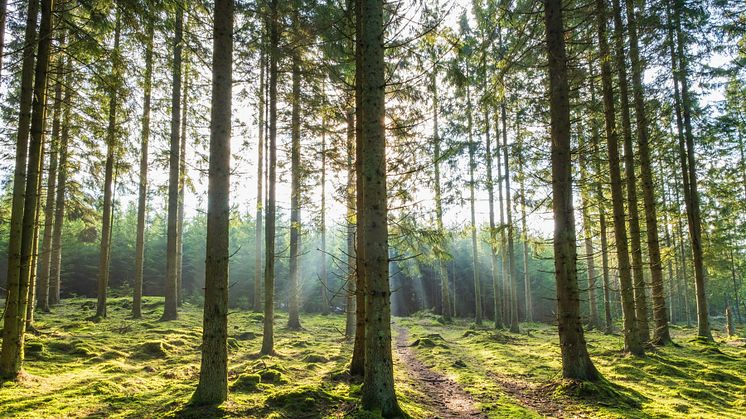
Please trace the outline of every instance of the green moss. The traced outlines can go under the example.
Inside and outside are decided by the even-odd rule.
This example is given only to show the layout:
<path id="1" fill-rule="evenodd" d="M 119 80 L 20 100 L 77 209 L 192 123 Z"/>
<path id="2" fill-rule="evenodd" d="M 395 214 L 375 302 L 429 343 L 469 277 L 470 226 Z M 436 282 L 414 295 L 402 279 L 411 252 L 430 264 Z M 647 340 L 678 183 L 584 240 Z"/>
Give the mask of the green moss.
<path id="1" fill-rule="evenodd" d="M 257 384 L 261 383 L 261 376 L 258 374 L 241 374 L 231 383 L 230 388 L 233 391 L 244 392 L 251 391 L 255 391 L 257 388 Z"/>
<path id="2" fill-rule="evenodd" d="M 307 355 L 303 358 L 303 362 L 310 363 L 325 363 L 330 361 L 325 357 L 317 354 L 312 353 Z"/>
<path id="3" fill-rule="evenodd" d="M 347 399 L 333 394 L 318 387 L 305 386 L 296 389 L 275 393 L 269 396 L 266 401 L 267 405 L 280 410 L 288 417 L 314 417 L 321 412 L 326 410 L 331 406 L 337 406 L 348 401 Z"/>
<path id="4" fill-rule="evenodd" d="M 169 351 L 173 349 L 172 346 L 162 341 L 147 341 L 137 346 L 132 356 L 139 359 L 161 359 L 169 357 Z"/>
<path id="5" fill-rule="evenodd" d="M 258 371 L 258 375 L 260 376 L 263 383 L 280 384 L 288 383 L 289 381 L 285 375 L 280 371 L 276 368 L 270 367 Z"/>

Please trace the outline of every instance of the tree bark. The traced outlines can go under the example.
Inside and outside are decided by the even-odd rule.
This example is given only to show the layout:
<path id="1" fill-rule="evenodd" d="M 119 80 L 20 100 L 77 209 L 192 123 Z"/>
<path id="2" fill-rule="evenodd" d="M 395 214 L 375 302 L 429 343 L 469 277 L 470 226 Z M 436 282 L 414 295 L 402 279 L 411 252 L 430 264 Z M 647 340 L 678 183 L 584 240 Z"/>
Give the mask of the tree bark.
<path id="1" fill-rule="evenodd" d="M 52 250 L 52 240 L 54 225 L 55 203 L 59 154 L 62 98 L 62 82 L 61 75 L 63 71 L 62 55 L 56 55 L 55 60 L 55 80 L 51 139 L 49 147 L 49 163 L 45 204 L 44 211 L 44 225 L 41 251 L 38 256 L 40 260 L 37 275 L 38 279 L 37 286 L 37 302 L 39 309 L 45 312 L 49 312 L 50 273 Z M 59 40 L 60 47 L 65 43 L 63 34 Z"/>
<path id="2" fill-rule="evenodd" d="M 264 148 L 264 128 L 265 88 L 266 84 L 265 79 L 266 53 L 264 32 L 262 29 L 262 38 L 260 42 L 260 80 L 258 94 L 258 127 L 257 168 L 257 191 L 256 214 L 255 249 L 255 260 L 253 310 L 260 313 L 262 307 L 261 289 L 262 269 L 262 258 L 263 208 Z"/>
<path id="3" fill-rule="evenodd" d="M 347 133 L 346 143 L 347 159 L 347 183 L 346 188 L 347 210 L 346 216 L 347 228 L 346 236 L 347 270 L 346 324 L 345 337 L 349 339 L 356 335 L 356 272 L 355 235 L 356 221 L 355 180 L 356 172 L 354 163 L 355 153 L 355 111 L 349 108 L 346 115 Z"/>
<path id="4" fill-rule="evenodd" d="M 320 276 L 322 304 L 321 313 L 328 314 L 330 310 L 329 285 L 327 267 L 327 263 L 326 222 L 326 174 L 327 168 L 326 159 L 327 155 L 326 144 L 326 119 L 322 116 L 321 139 L 321 191 L 320 225 L 321 235 L 321 272 Z"/>
<path id="5" fill-rule="evenodd" d="M 680 152 L 682 163 L 682 170 L 686 167 L 686 173 L 682 173 L 684 178 L 688 180 L 688 189 L 685 181 L 685 192 L 684 196 L 689 224 L 689 230 L 694 266 L 698 329 L 698 336 L 712 341 L 712 335 L 710 330 L 706 294 L 705 288 L 706 284 L 701 227 L 701 218 L 694 146 L 694 137 L 691 119 L 692 103 L 689 92 L 688 71 L 688 62 L 684 48 L 684 42 L 681 20 L 681 16 L 683 12 L 683 0 L 675 1 L 676 8 L 673 14 L 675 22 L 678 66 L 674 72 L 675 76 L 681 85 L 681 107 L 684 125 L 684 134 L 685 144 L 680 144 Z"/>
<path id="6" fill-rule="evenodd" d="M 102 231 L 99 249 L 99 265 L 97 286 L 97 309 L 95 318 L 105 318 L 107 314 L 107 294 L 110 263 L 111 229 L 113 214 L 114 153 L 118 147 L 116 135 L 116 120 L 117 116 L 119 80 L 121 76 L 119 51 L 121 31 L 120 4 L 116 3 L 116 19 L 114 39 L 114 48 L 112 52 L 112 72 L 114 83 L 110 87 L 109 95 L 108 124 L 106 138 L 106 153 L 104 186 Z"/>
<path id="7" fill-rule="evenodd" d="M 364 383 L 362 389 L 362 405 L 365 410 L 378 411 L 384 418 L 401 414 L 394 389 L 393 362 L 391 349 L 389 268 L 387 212 L 385 113 L 384 11 L 383 0 L 361 0 L 357 31 L 359 41 L 361 66 L 356 67 L 362 117 L 359 121 L 363 149 L 361 166 L 363 182 L 359 185 L 358 193 L 366 205 L 357 208 L 364 213 L 363 222 L 364 239 L 363 268 L 366 281 L 365 362 Z"/>
<path id="8" fill-rule="evenodd" d="M 521 218 L 521 230 L 522 234 L 521 238 L 523 249 L 524 290 L 525 304 L 525 318 L 527 322 L 533 322 L 533 304 L 531 280 L 529 272 L 529 259 L 528 236 L 527 218 L 526 209 L 526 198 L 524 162 L 525 158 L 521 133 L 520 122 L 520 114 L 516 119 L 516 133 L 518 145 L 518 158 L 520 185 L 519 184 L 520 192 Z"/>
<path id="9" fill-rule="evenodd" d="M 561 0 L 545 0 L 545 16 L 550 98 L 552 179 L 553 212 L 555 221 L 554 241 L 555 271 L 557 285 L 558 313 L 558 326 L 564 379 L 596 381 L 602 379 L 588 355 L 581 322 L 576 260 L 576 238 L 574 212 L 572 200 L 572 177 L 571 138 L 569 88 Z"/>
<path id="10" fill-rule="evenodd" d="M 146 35 L 145 67 L 143 97 L 143 112 L 141 122 L 141 149 L 139 173 L 139 180 L 137 226 L 135 250 L 135 272 L 132 314 L 134 318 L 140 318 L 142 314 L 141 310 L 142 302 L 145 239 L 145 228 L 147 205 L 148 183 L 148 153 L 150 134 L 151 97 L 153 73 L 153 53 L 154 21 L 149 18 L 147 22 Z"/>
<path id="11" fill-rule="evenodd" d="M 164 287 L 165 300 L 164 311 L 161 320 L 174 320 L 178 317 L 177 310 L 177 279 L 178 215 L 179 198 L 181 151 L 180 137 L 181 119 L 181 85 L 183 34 L 183 7 L 180 3 L 176 5 L 173 51 L 171 108 L 171 124 L 169 162 L 167 238 L 166 273 Z"/>
<path id="12" fill-rule="evenodd" d="M 506 105 L 504 101 L 501 104 L 502 131 L 503 141 L 503 156 L 505 168 L 505 185 L 507 233 L 508 267 L 509 279 L 510 283 L 509 287 L 510 291 L 510 331 L 514 333 L 519 333 L 519 328 L 517 293 L 517 285 L 515 281 L 516 274 L 515 269 L 514 242 L 514 232 L 512 216 L 512 205 L 510 183 L 509 150 L 507 136 L 507 124 Z"/>
<path id="13" fill-rule="evenodd" d="M 69 149 L 72 100 L 72 67 L 71 60 L 67 59 L 64 68 L 64 87 L 62 120 L 59 149 L 58 176 L 56 192 L 56 198 L 51 251 L 50 280 L 50 291 L 49 295 L 50 305 L 55 305 L 60 303 L 61 265 L 61 243 L 66 201 L 65 196 L 65 190 L 67 182 L 67 165 Z"/>
<path id="14" fill-rule="evenodd" d="M 21 83 L 17 132 L 12 205 L 8 250 L 8 260 L 6 304 L 3 319 L 2 350 L 0 354 L 0 378 L 15 378 L 22 370 L 26 305 L 28 301 L 28 283 L 21 276 L 21 258 L 22 238 L 25 204 L 25 194 L 27 179 L 27 161 L 29 149 L 29 137 L 34 81 L 35 50 L 37 46 L 37 18 L 39 1 L 30 1 L 28 4 L 21 74 Z"/>
<path id="15" fill-rule="evenodd" d="M 637 198 L 637 181 L 635 171 L 635 161 L 632 140 L 632 131 L 630 117 L 630 112 L 628 79 L 624 49 L 624 29 L 622 21 L 620 0 L 613 0 L 615 58 L 619 87 L 620 106 L 622 126 L 625 172 L 625 176 L 629 218 L 629 236 L 631 247 L 633 283 L 636 317 L 638 324 L 638 330 L 641 340 L 645 343 L 650 342 L 650 334 L 647 316 L 647 310 L 646 285 L 644 279 L 639 214 L 639 208 Z"/>
<path id="16" fill-rule="evenodd" d="M 292 88 L 291 133 L 291 194 L 290 217 L 290 245 L 289 276 L 288 329 L 301 329 L 299 314 L 299 270 L 301 227 L 300 190 L 300 107 L 300 66 L 298 51 L 293 51 L 291 68 Z M 298 16 L 299 10 L 294 11 L 293 26 L 297 31 L 299 27 Z"/>
<path id="17" fill-rule="evenodd" d="M 598 38 L 600 53 L 602 85 L 609 165 L 611 187 L 613 207 L 614 233 L 616 241 L 617 255 L 622 305 L 624 317 L 624 350 L 638 356 L 644 356 L 644 351 L 639 332 L 639 324 L 636 318 L 634 294 L 632 280 L 628 249 L 628 240 L 625 220 L 624 201 L 619 161 L 618 136 L 616 124 L 609 48 L 607 36 L 607 9 L 605 0 L 596 0 L 597 24 Z"/>
<path id="18" fill-rule="evenodd" d="M 485 155 L 487 175 L 487 185 L 489 213 L 491 272 L 493 289 L 494 321 L 494 327 L 497 329 L 503 327 L 503 321 L 502 292 L 499 277 L 499 265 L 497 255 L 498 251 L 497 240 L 497 229 L 495 224 L 494 203 L 494 182 L 492 172 L 492 162 L 493 158 L 492 147 L 489 128 L 489 111 L 485 109 L 485 137 L 486 155 Z M 499 148 L 499 138 L 496 125 L 496 135 Z M 498 159 L 498 165 L 500 164 Z"/>
<path id="19" fill-rule="evenodd" d="M 276 201 L 276 145 L 277 123 L 277 91 L 279 50 L 279 29 L 278 0 L 270 0 L 269 32 L 269 132 L 267 169 L 268 173 L 267 188 L 268 195 L 265 216 L 266 221 L 265 236 L 265 270 L 264 274 L 265 284 L 263 339 L 261 350 L 262 354 L 274 354 L 274 337 L 273 333 L 274 321 L 274 291 L 275 269 L 275 223 Z"/>
<path id="20" fill-rule="evenodd" d="M 671 343 L 671 338 L 668 326 L 668 318 L 663 281 L 663 269 L 661 259 L 655 194 L 649 145 L 649 132 L 647 115 L 645 111 L 644 91 L 642 82 L 644 68 L 640 58 L 637 19 L 633 1 L 625 0 L 627 16 L 627 24 L 630 43 L 630 57 L 632 66 L 632 76 L 634 103 L 637 131 L 638 147 L 645 213 L 647 242 L 650 261 L 653 307 L 653 317 L 655 325 L 652 342 L 659 345 L 665 345 Z"/>
<path id="21" fill-rule="evenodd" d="M 192 403 L 216 405 L 226 400 L 228 391 L 227 380 L 227 320 L 230 204 L 230 159 L 232 92 L 233 13 L 234 4 L 232 0 L 216 0 L 214 11 L 210 144 L 206 254 L 205 265 L 205 295 L 203 327 L 202 352 L 199 383 L 192 399 Z"/>
<path id="22" fill-rule="evenodd" d="M 475 321 L 476 325 L 482 325 L 482 304 L 481 287 L 479 271 L 479 257 L 475 208 L 475 188 L 476 184 L 475 173 L 476 163 L 475 159 L 476 149 L 476 144 L 473 139 L 473 126 L 472 105 L 470 87 L 467 83 L 467 121 L 468 139 L 469 161 L 469 187 L 471 223 L 470 225 L 472 246 L 472 260 L 473 278 L 475 293 Z M 467 80 L 469 76 L 468 63 L 467 65 Z"/>

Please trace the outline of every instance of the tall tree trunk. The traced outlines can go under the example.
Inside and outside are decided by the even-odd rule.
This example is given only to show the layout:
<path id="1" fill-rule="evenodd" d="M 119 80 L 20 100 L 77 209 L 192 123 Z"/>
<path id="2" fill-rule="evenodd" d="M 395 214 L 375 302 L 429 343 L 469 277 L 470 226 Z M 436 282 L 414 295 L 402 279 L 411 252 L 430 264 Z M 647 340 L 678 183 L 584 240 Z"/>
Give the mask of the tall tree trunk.
<path id="1" fill-rule="evenodd" d="M 681 85 L 681 108 L 683 117 L 685 146 L 680 143 L 680 152 L 682 163 L 682 170 L 686 167 L 686 173 L 683 173 L 684 180 L 688 179 L 688 188 L 685 180 L 685 192 L 684 196 L 689 224 L 689 232 L 694 264 L 696 302 L 697 306 L 698 336 L 712 341 L 712 335 L 710 330 L 705 285 L 705 274 L 701 228 L 701 219 L 694 150 L 694 138 L 691 112 L 693 107 L 689 92 L 688 71 L 688 62 L 684 47 L 684 41 L 680 15 L 684 13 L 682 0 L 678 0 L 674 2 L 676 7 L 673 15 L 675 22 L 678 66 L 673 73 Z"/>
<path id="2" fill-rule="evenodd" d="M 264 127 L 265 123 L 264 115 L 265 107 L 265 89 L 266 83 L 265 78 L 266 54 L 264 29 L 262 31 L 262 39 L 260 42 L 260 80 L 258 92 L 258 128 L 257 167 L 257 191 L 256 214 L 255 247 L 254 295 L 253 296 L 253 310 L 257 312 L 261 311 L 262 307 L 261 289 L 262 269 L 262 245 L 263 223 L 263 201 L 264 153 L 265 131 Z"/>
<path id="3" fill-rule="evenodd" d="M 41 251 L 38 256 L 40 260 L 38 272 L 37 295 L 37 303 L 42 312 L 49 312 L 50 273 L 52 250 L 52 238 L 54 226 L 55 203 L 59 154 L 62 101 L 62 84 L 63 60 L 61 55 L 56 55 L 55 60 L 55 81 L 52 126 L 52 132 L 49 150 L 50 161 L 49 165 L 44 215 L 44 226 Z M 65 44 L 64 31 L 59 40 L 60 47 Z"/>
<path id="4" fill-rule="evenodd" d="M 569 88 L 561 0 L 545 0 L 546 37 L 549 74 L 551 130 L 552 181 L 553 211 L 555 222 L 554 240 L 555 272 L 557 285 L 558 311 L 558 326 L 564 378 L 579 380 L 598 380 L 602 378 L 593 364 L 587 351 L 581 322 L 576 260 L 576 238 L 573 200 Z"/>
<path id="5" fill-rule="evenodd" d="M 388 273 L 388 236 L 385 135 L 385 81 L 383 0 L 362 0 L 357 28 L 362 66 L 356 68 L 362 117 L 359 121 L 363 149 L 361 167 L 363 174 L 358 190 L 365 205 L 357 209 L 363 212 L 364 247 L 363 252 L 363 268 L 367 286 L 366 291 L 365 368 L 362 392 L 362 406 L 367 410 L 380 412 L 383 417 L 391 417 L 401 414 L 397 401 L 394 386 L 391 340 L 390 292 Z"/>
<path id="6" fill-rule="evenodd" d="M 101 234 L 97 288 L 97 309 L 95 318 L 104 318 L 107 314 L 107 293 L 109 277 L 113 203 L 114 161 L 114 155 L 117 148 L 117 128 L 116 123 L 118 103 L 118 92 L 121 75 L 119 49 L 121 32 L 120 7 L 117 1 L 116 6 L 116 19 L 114 39 L 114 48 L 112 52 L 112 67 L 113 83 L 110 87 L 109 96 L 108 122 L 106 138 L 106 153 L 104 186 L 102 232 Z"/>
<path id="7" fill-rule="evenodd" d="M 291 74 L 292 80 L 291 142 L 291 194 L 290 217 L 290 244 L 289 277 L 288 328 L 293 329 L 300 329 L 299 310 L 299 268 L 301 229 L 300 191 L 300 99 L 300 67 L 298 51 L 293 51 L 292 56 Z M 299 29 L 297 9 L 294 13 L 294 28 Z"/>
<path id="8" fill-rule="evenodd" d="M 647 316 L 647 308 L 646 287 L 644 279 L 639 216 L 639 208 L 637 198 L 637 180 L 635 172 L 635 162 L 632 139 L 632 128 L 631 128 L 628 79 L 624 49 L 624 30 L 622 21 L 620 0 L 613 0 L 615 60 L 619 86 L 620 108 L 622 125 L 626 189 L 628 206 L 627 210 L 629 214 L 629 235 L 631 247 L 633 283 L 636 317 L 638 324 L 638 332 L 643 343 L 650 341 L 650 334 Z"/>
<path id="9" fill-rule="evenodd" d="M 263 338 L 261 354 L 274 354 L 274 291 L 275 269 L 275 230 L 276 196 L 276 159 L 277 109 L 277 93 L 279 50 L 279 31 L 278 0 L 271 0 L 270 4 L 269 31 L 269 78 L 268 82 L 269 94 L 269 131 L 267 172 L 268 170 L 267 191 L 268 195 L 265 216 L 266 221 L 265 234 L 265 270 L 264 274 L 265 284 Z"/>
<path id="10" fill-rule="evenodd" d="M 320 219 L 321 241 L 321 270 L 320 279 L 321 281 L 322 313 L 328 314 L 330 310 L 329 287 L 326 252 L 327 252 L 326 227 L 326 159 L 327 155 L 326 144 L 326 119 L 322 116 L 321 139 L 322 144 L 321 155 L 321 198 Z"/>
<path id="11" fill-rule="evenodd" d="M 519 327 L 517 293 L 517 286 L 515 279 L 514 232 L 512 214 L 512 205 L 510 183 L 509 150 L 507 136 L 507 124 L 506 105 L 504 101 L 501 104 L 502 131 L 503 141 L 503 156 L 505 168 L 505 194 L 506 199 L 505 208 L 506 206 L 508 264 L 510 299 L 510 309 L 511 313 L 510 318 L 510 331 L 514 333 L 519 333 Z"/>
<path id="12" fill-rule="evenodd" d="M 176 269 L 177 283 L 176 281 L 177 300 L 177 307 L 181 307 L 184 297 L 183 270 L 183 242 L 184 220 L 185 190 L 187 178 L 186 165 L 187 140 L 188 124 L 187 120 L 188 114 L 188 93 L 190 89 L 189 78 L 190 67 L 188 59 L 185 59 L 186 64 L 183 72 L 183 89 L 181 110 L 182 114 L 181 120 L 180 147 L 178 196 L 177 225 L 177 237 Z"/>
<path id="13" fill-rule="evenodd" d="M 173 320 L 177 318 L 177 302 L 178 298 L 177 283 L 178 211 L 179 202 L 180 168 L 181 159 L 180 154 L 181 102 L 183 30 L 183 4 L 176 4 L 173 52 L 171 108 L 171 116 L 169 165 L 168 200 L 166 273 L 164 287 L 165 300 L 163 316 L 160 320 Z"/>
<path id="14" fill-rule="evenodd" d="M 493 289 L 494 321 L 494 327 L 497 329 L 503 327 L 503 319 L 502 315 L 503 311 L 502 302 L 501 287 L 499 279 L 499 270 L 500 268 L 497 257 L 498 248 L 497 244 L 497 229 L 495 225 L 494 202 L 494 182 L 492 172 L 492 162 L 493 158 L 492 147 L 489 128 L 489 111 L 485 109 L 485 143 L 486 155 L 485 155 L 487 175 L 487 183 L 489 214 L 490 242 L 491 273 Z M 497 148 L 499 148 L 499 135 L 496 127 Z M 498 159 L 498 167 L 500 163 Z"/>
<path id="15" fill-rule="evenodd" d="M 65 189 L 67 182 L 67 166 L 70 131 L 72 102 L 72 69 L 71 60 L 67 59 L 63 69 L 64 74 L 63 90 L 64 88 L 62 118 L 57 175 L 58 176 L 55 201 L 54 228 L 52 238 L 50 270 L 50 288 L 49 299 L 50 305 L 57 305 L 60 301 L 61 248 L 62 230 L 64 225 L 65 203 Z"/>
<path id="16" fill-rule="evenodd" d="M 346 195 L 347 203 L 346 221 L 347 225 L 346 237 L 347 269 L 346 321 L 345 337 L 349 339 L 356 335 L 356 276 L 355 232 L 356 224 L 355 178 L 356 174 L 354 162 L 355 150 L 355 111 L 351 108 L 347 110 L 346 118 L 347 130 L 346 128 L 347 175 Z"/>
<path id="17" fill-rule="evenodd" d="M 496 106 L 495 111 L 495 118 L 496 146 L 494 150 L 495 158 L 497 162 L 497 176 L 499 221 L 500 239 L 499 264 L 502 277 L 502 302 L 501 306 L 503 319 L 504 323 L 509 324 L 511 320 L 510 299 L 510 273 L 508 269 L 507 252 L 506 253 L 507 244 L 505 222 L 505 218 L 503 206 L 503 188 L 502 163 L 499 137 L 500 133 L 499 126 L 500 126 L 499 111 Z"/>
<path id="18" fill-rule="evenodd" d="M 603 190 L 603 185 L 600 179 L 602 173 L 601 166 L 601 161 L 603 158 L 600 148 L 600 136 L 597 115 L 594 111 L 590 117 L 592 141 L 591 148 L 591 152 L 594 157 L 594 166 L 596 179 L 595 184 L 595 191 L 596 203 L 599 215 L 599 231 L 601 246 L 602 268 L 602 277 L 604 308 L 604 333 L 609 334 L 613 333 L 613 327 L 611 309 L 610 280 L 607 235 L 607 227 L 605 201 Z M 595 75 L 592 61 L 589 60 L 589 72 L 591 100 L 591 110 L 597 109 Z"/>
<path id="19" fill-rule="evenodd" d="M 21 84 L 16 145 L 12 206 L 8 248 L 8 261 L 6 302 L 3 320 L 2 350 L 0 354 L 0 378 L 15 378 L 22 370 L 26 305 L 28 301 L 28 283 L 21 276 L 21 253 L 27 177 L 27 160 L 29 148 L 29 137 L 33 92 L 35 53 L 37 42 L 37 18 L 39 1 L 30 1 L 28 4 L 21 74 Z"/>
<path id="20" fill-rule="evenodd" d="M 589 190 L 589 186 L 590 180 L 588 174 L 589 165 L 585 156 L 587 151 L 581 126 L 578 133 L 579 143 L 579 150 L 578 154 L 579 158 L 580 174 L 580 188 L 582 211 L 582 216 L 585 253 L 585 257 L 587 266 L 589 315 L 588 328 L 590 330 L 599 327 L 599 323 L 596 296 L 596 280 L 595 257 L 593 243 L 593 239 L 592 224 L 589 209 L 591 205 Z"/>
<path id="21" fill-rule="evenodd" d="M 473 277 L 475 293 L 475 322 L 478 326 L 482 324 L 482 304 L 481 287 L 479 271 L 479 257 L 475 208 L 476 203 L 475 194 L 475 188 L 476 184 L 475 173 L 476 163 L 475 159 L 476 149 L 476 144 L 473 140 L 473 123 L 471 93 L 469 85 L 467 83 L 467 119 L 469 162 L 469 184 L 471 224 L 470 224 L 472 247 L 472 261 Z M 467 80 L 469 72 L 467 67 Z"/>
<path id="22" fill-rule="evenodd" d="M 636 119 L 638 147 L 645 213 L 647 242 L 650 261 L 653 307 L 653 316 L 655 327 L 652 340 L 654 344 L 663 345 L 671 343 L 663 282 L 663 269 L 661 260 L 655 194 L 650 155 L 648 121 L 646 112 L 642 79 L 643 79 L 643 65 L 640 59 L 638 35 L 637 19 L 633 0 L 625 0 L 630 48 L 630 53 L 635 114 Z"/>
<path id="23" fill-rule="evenodd" d="M 441 158 L 441 140 L 439 134 L 439 103 L 437 81 L 438 71 L 437 67 L 433 69 L 430 82 L 431 86 L 433 101 L 432 109 L 433 117 L 433 147 L 434 183 L 436 226 L 439 235 L 436 256 L 438 260 L 438 272 L 441 290 L 441 314 L 444 321 L 449 322 L 452 317 L 448 279 L 448 275 L 444 260 L 445 252 L 445 232 L 443 220 L 440 162 Z"/>
<path id="24" fill-rule="evenodd" d="M 197 404 L 219 404 L 227 399 L 227 320 L 229 247 L 230 193 L 230 154 L 232 94 L 233 13 L 234 4 L 232 0 L 216 0 L 214 13 L 210 144 L 206 255 L 205 264 L 205 294 L 203 326 L 202 352 L 199 383 L 191 401 Z"/>
<path id="25" fill-rule="evenodd" d="M 518 145 L 518 165 L 520 184 L 519 186 L 520 190 L 521 220 L 521 239 L 523 250 L 524 289 L 525 307 L 525 320 L 528 322 L 533 322 L 533 303 L 531 282 L 529 270 L 528 226 L 527 228 L 526 199 L 524 158 L 525 158 L 521 133 L 520 120 L 520 113 L 516 119 L 516 134 Z"/>
<path id="26" fill-rule="evenodd" d="M 354 6 L 355 14 L 354 18 L 355 26 L 355 154 L 356 191 L 355 204 L 356 211 L 355 242 L 356 249 L 355 270 L 356 274 L 355 295 L 356 321 L 355 328 L 355 338 L 353 344 L 353 350 L 350 367 L 350 375 L 363 376 L 365 372 L 366 342 L 365 338 L 366 330 L 366 306 L 365 297 L 368 292 L 366 274 L 364 267 L 365 251 L 365 231 L 364 227 L 365 209 L 365 203 L 362 191 L 363 185 L 363 163 L 364 153 L 362 129 L 363 114 L 362 97 L 361 93 L 363 78 L 362 68 L 363 64 L 361 30 L 363 23 L 362 8 L 364 0 L 354 0 Z"/>
<path id="27" fill-rule="evenodd" d="M 145 68 L 143 90 L 143 112 L 141 122 L 141 149 L 139 173 L 139 185 L 136 242 L 135 251 L 135 272 L 132 314 L 134 318 L 139 318 L 143 315 L 141 311 L 142 303 L 144 257 L 145 243 L 145 229 L 147 205 L 148 181 L 148 153 L 150 134 L 151 97 L 153 73 L 153 49 L 154 27 L 153 19 L 148 19 L 146 30 Z"/>
<path id="28" fill-rule="evenodd" d="M 607 36 L 607 9 L 605 0 L 596 0 L 598 40 L 599 44 L 605 120 L 613 208 L 614 232 L 616 243 L 622 306 L 624 317 L 624 350 L 638 356 L 645 355 L 639 332 L 639 324 L 636 319 L 635 304 L 629 256 L 621 173 L 616 122 L 609 48 Z"/>

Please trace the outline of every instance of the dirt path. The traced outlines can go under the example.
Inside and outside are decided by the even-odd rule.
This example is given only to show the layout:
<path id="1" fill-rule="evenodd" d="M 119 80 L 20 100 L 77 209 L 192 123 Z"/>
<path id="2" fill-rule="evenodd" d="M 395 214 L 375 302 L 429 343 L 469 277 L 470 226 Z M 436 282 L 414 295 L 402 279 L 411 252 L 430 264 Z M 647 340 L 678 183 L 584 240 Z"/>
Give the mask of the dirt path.
<path id="1" fill-rule="evenodd" d="M 399 327 L 396 342 L 396 354 L 401 364 L 406 368 L 412 379 L 418 383 L 423 395 L 418 402 L 436 414 L 436 418 L 445 419 L 468 418 L 484 418 L 488 417 L 479 410 L 471 396 L 466 392 L 454 381 L 430 369 L 416 358 L 413 350 L 409 345 L 407 329 Z"/>

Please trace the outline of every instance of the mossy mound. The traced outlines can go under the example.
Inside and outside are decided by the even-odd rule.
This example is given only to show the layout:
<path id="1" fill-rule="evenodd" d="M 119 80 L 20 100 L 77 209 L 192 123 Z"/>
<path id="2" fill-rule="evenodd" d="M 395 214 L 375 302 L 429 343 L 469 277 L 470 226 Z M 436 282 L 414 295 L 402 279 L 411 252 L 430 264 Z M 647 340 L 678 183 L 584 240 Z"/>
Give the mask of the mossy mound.
<path id="1" fill-rule="evenodd" d="M 132 356 L 139 359 L 160 359 L 167 358 L 170 352 L 174 348 L 170 345 L 161 341 L 147 341 L 138 346 Z"/>
<path id="2" fill-rule="evenodd" d="M 726 372 L 713 370 L 708 370 L 703 373 L 701 377 L 706 381 L 710 381 L 714 383 L 723 384 L 744 385 L 744 380 L 736 376 Z"/>
<path id="3" fill-rule="evenodd" d="M 251 332 L 245 332 L 238 334 L 235 338 L 238 340 L 251 340 L 256 339 L 257 335 L 255 333 Z"/>
<path id="4" fill-rule="evenodd" d="M 253 391 L 257 390 L 257 386 L 261 381 L 261 376 L 258 374 L 241 374 L 231 383 L 230 388 L 233 391 L 242 392 L 246 392 Z"/>
<path id="5" fill-rule="evenodd" d="M 42 342 L 33 340 L 28 340 L 25 342 L 24 351 L 26 356 L 30 358 L 37 359 L 46 359 L 49 355 L 46 347 Z"/>
<path id="6" fill-rule="evenodd" d="M 310 353 L 312 354 L 307 354 L 303 359 L 304 362 L 309 363 L 325 363 L 330 361 L 325 357 L 321 355 Z"/>
<path id="7" fill-rule="evenodd" d="M 278 369 L 274 367 L 269 367 L 256 372 L 261 378 L 261 383 L 284 384 L 289 382 L 286 376 Z"/>
<path id="8" fill-rule="evenodd" d="M 555 392 L 555 396 L 567 396 L 593 404 L 603 406 L 624 407 L 630 409 L 641 409 L 641 401 L 625 393 L 621 390 L 628 390 L 604 380 L 600 380 L 596 382 L 569 380 L 564 380 L 556 386 Z"/>
<path id="9" fill-rule="evenodd" d="M 436 347 L 440 347 L 447 348 L 448 346 L 444 343 L 438 342 L 428 337 L 423 337 L 415 340 L 410 346 L 415 347 L 432 348 Z"/>
<path id="10" fill-rule="evenodd" d="M 332 408 L 337 408 L 348 400 L 332 394 L 318 387 L 305 386 L 293 390 L 276 393 L 269 396 L 266 401 L 267 406 L 282 410 L 286 417 L 318 417 L 323 416 L 323 412 Z"/>
<path id="11" fill-rule="evenodd" d="M 658 376 L 663 376 L 681 378 L 689 378 L 689 375 L 682 370 L 674 366 L 661 363 L 643 367 L 643 369 L 646 373 Z"/>

